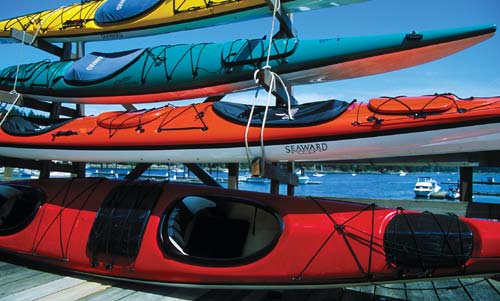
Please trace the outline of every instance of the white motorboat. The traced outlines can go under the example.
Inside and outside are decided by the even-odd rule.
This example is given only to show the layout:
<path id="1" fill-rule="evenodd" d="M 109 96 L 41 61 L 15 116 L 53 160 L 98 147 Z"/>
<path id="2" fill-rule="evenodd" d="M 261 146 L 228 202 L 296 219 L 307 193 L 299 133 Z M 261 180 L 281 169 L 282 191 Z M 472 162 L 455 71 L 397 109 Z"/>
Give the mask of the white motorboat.
<path id="1" fill-rule="evenodd" d="M 428 177 L 427 176 L 423 177 L 419 177 L 416 182 L 414 190 L 415 193 L 415 197 L 430 197 L 434 194 L 437 194 L 441 189 L 436 180 L 435 181 L 432 177 Z"/>

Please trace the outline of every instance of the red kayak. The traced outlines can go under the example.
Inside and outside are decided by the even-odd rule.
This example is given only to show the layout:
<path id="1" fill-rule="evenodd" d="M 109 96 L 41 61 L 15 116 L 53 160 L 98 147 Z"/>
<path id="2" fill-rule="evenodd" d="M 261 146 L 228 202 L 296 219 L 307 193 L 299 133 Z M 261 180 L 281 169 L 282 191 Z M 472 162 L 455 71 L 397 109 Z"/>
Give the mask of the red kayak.
<path id="1" fill-rule="evenodd" d="M 239 191 L 195 185 L 142 181 L 110 180 L 99 178 L 82 179 L 56 179 L 20 181 L 0 184 L 0 251 L 64 269 L 108 277 L 159 284 L 186 286 L 269 288 L 325 287 L 367 282 L 380 282 L 432 277 L 493 274 L 500 272 L 500 222 L 496 221 L 384 208 L 353 203 L 312 198 L 291 197 Z"/>
<path id="2" fill-rule="evenodd" d="M 266 112 L 265 107 L 256 107 L 251 117 L 252 108 L 247 105 L 225 102 L 203 103 L 180 107 L 168 106 L 156 109 L 133 111 L 110 112 L 80 118 L 51 120 L 16 116 L 6 120 L 0 130 L 0 156 L 45 160 L 56 160 L 94 162 L 178 162 L 182 163 L 215 162 L 245 162 L 256 157 L 263 157 L 270 161 L 350 160 L 490 151 L 500 149 L 500 97 L 476 98 L 461 99 L 451 94 L 414 97 L 386 97 L 372 99 L 368 102 L 348 102 L 333 100 L 304 104 L 292 107 L 293 119 L 289 117 L 287 107 L 272 107 Z M 252 121 L 246 134 L 249 117 Z"/>

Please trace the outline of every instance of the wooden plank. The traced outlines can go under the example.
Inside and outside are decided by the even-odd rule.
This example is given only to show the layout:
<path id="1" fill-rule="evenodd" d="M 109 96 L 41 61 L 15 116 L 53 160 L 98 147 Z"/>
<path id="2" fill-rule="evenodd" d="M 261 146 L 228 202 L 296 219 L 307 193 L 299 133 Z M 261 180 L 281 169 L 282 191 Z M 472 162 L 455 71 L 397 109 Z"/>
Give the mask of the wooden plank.
<path id="1" fill-rule="evenodd" d="M 233 189 L 238 190 L 238 186 L 239 168 L 239 164 L 237 163 L 229 163 L 227 164 L 228 172 L 228 189 Z"/>
<path id="2" fill-rule="evenodd" d="M 120 301 L 135 301 L 139 300 L 144 301 L 158 301 L 163 297 L 161 294 L 137 291 L 132 294 L 120 299 Z"/>
<path id="3" fill-rule="evenodd" d="M 379 285 L 375 285 L 375 287 L 374 292 L 377 297 L 382 297 L 387 300 L 392 299 L 399 299 L 406 300 L 407 298 L 406 289 L 406 285 L 403 283 L 391 283 L 389 284 Z"/>
<path id="4" fill-rule="evenodd" d="M 434 280 L 433 282 L 436 288 L 440 300 L 454 300 L 452 301 L 461 300 L 472 300 L 467 293 L 460 284 L 457 279 L 444 279 L 442 280 Z"/>
<path id="5" fill-rule="evenodd" d="M 373 285 L 366 285 L 368 286 L 351 287 L 345 288 L 341 299 L 342 301 L 373 300 L 374 290 L 375 292 L 375 286 Z"/>
<path id="6" fill-rule="evenodd" d="M 12 282 L 4 285 L 0 285 L 0 298 L 8 297 L 4 300 L 10 300 L 7 298 L 11 295 L 21 292 L 25 290 L 31 289 L 34 287 L 48 283 L 62 278 L 62 276 L 54 274 L 46 273 L 43 273 L 22 279 L 16 282 L 16 285 L 12 285 Z"/>
<path id="7" fill-rule="evenodd" d="M 286 165 L 287 165 L 287 172 L 290 174 L 294 173 L 295 169 L 295 165 L 293 161 L 288 161 Z M 289 196 L 293 196 L 295 193 L 295 186 L 290 184 L 288 184 L 287 187 L 287 195 Z"/>
<path id="8" fill-rule="evenodd" d="M 473 168 L 471 167 L 461 167 L 459 168 L 460 178 L 460 201 L 467 202 L 472 202 L 473 188 Z"/>
<path id="9" fill-rule="evenodd" d="M 3 285 L 12 284 L 12 285 L 16 286 L 18 281 L 43 273 L 40 271 L 24 268 L 17 268 L 15 272 L 7 274 L 0 274 L 0 283 Z"/>
<path id="10" fill-rule="evenodd" d="M 50 282 L 27 289 L 4 297 L 0 299 L 0 301 L 32 300 L 40 298 L 58 292 L 85 282 L 86 281 L 82 279 L 67 277 L 63 277 L 65 278 L 55 280 Z"/>
<path id="11" fill-rule="evenodd" d="M 465 278 L 458 280 L 462 283 L 462 287 L 466 290 L 473 300 L 500 300 L 500 295 L 498 291 L 488 283 L 485 278 L 476 279 L 478 278 Z"/>
<path id="12" fill-rule="evenodd" d="M 500 281 L 494 280 L 496 279 L 488 279 L 486 280 L 491 287 L 500 295 Z"/>
<path id="13" fill-rule="evenodd" d="M 406 288 L 405 292 L 408 300 L 440 300 L 434 289 L 431 282 L 428 280 L 426 281 L 410 282 L 405 284 Z"/>
<path id="14" fill-rule="evenodd" d="M 58 301 L 77 300 L 90 295 L 107 289 L 111 285 L 108 283 L 104 283 L 94 282 L 88 281 L 72 287 L 60 291 L 53 294 L 50 294 L 44 297 L 37 299 L 37 301 Z"/>
<path id="15" fill-rule="evenodd" d="M 102 291 L 96 292 L 92 294 L 82 298 L 78 301 L 115 301 L 120 300 L 128 296 L 133 294 L 136 290 L 119 287 L 111 287 Z"/>
<path id="16" fill-rule="evenodd" d="M 18 267 L 15 265 L 9 264 L 5 264 L 0 266 L 0 275 L 5 275 L 14 272 L 18 270 Z"/>
<path id="17" fill-rule="evenodd" d="M 201 300 L 243 300 L 247 301 L 260 300 L 306 300 L 310 301 L 329 300 L 419 300 L 500 300 L 500 282 L 492 279 L 474 278 L 436 280 L 432 281 L 428 280 L 416 282 L 361 286 L 343 289 L 297 290 L 274 291 L 264 290 L 216 290 L 181 288 L 145 285 L 123 282 L 112 282 L 99 278 L 91 278 L 87 277 L 77 278 L 66 277 L 50 273 L 46 273 L 7 263 L 0 262 L 0 300 L 30 300 L 34 299 L 55 301 L 64 300 L 99 301 L 135 300 L 148 301 Z M 5 275 L 2 271 L 9 271 Z"/>

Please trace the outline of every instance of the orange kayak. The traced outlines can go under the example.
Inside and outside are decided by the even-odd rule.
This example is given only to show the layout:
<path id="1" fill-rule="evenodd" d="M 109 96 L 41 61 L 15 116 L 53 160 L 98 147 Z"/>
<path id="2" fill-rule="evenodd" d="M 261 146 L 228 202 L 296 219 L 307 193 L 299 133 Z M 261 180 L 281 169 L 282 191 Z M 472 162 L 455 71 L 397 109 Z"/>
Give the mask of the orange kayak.
<path id="1" fill-rule="evenodd" d="M 286 107 L 269 107 L 266 122 L 262 123 L 266 111 L 265 107 L 256 107 L 248 127 L 251 106 L 235 103 L 223 102 L 205 103 L 176 107 L 169 105 L 164 107 L 146 110 L 109 112 L 79 118 L 54 120 L 14 116 L 7 119 L 0 131 L 0 156 L 47 160 L 61 160 L 91 162 L 180 162 L 184 163 L 209 162 L 245 162 L 258 156 L 273 161 L 347 160 L 474 152 L 500 149 L 500 97 L 461 99 L 452 94 L 413 97 L 390 97 L 374 98 L 367 102 L 348 102 L 333 100 L 298 105 L 291 108 L 292 119 Z"/>

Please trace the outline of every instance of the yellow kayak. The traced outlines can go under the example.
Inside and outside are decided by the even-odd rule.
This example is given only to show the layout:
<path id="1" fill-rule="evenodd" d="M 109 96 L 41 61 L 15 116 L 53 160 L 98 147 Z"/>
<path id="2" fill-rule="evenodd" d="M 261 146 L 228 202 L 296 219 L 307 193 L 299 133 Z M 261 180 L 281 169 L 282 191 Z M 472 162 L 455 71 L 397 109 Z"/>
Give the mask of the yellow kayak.
<path id="1" fill-rule="evenodd" d="M 12 29 L 23 30 L 30 34 L 40 37 L 52 42 L 99 41 L 144 36 L 186 30 L 263 17 L 272 15 L 272 11 L 269 7 L 266 0 L 83 0 L 78 3 L 50 10 L 30 14 L 0 21 L 0 43 L 11 43 L 16 41 L 10 37 Z M 288 12 L 296 12 L 337 6 L 366 1 L 367 0 L 282 0 L 282 7 Z"/>

